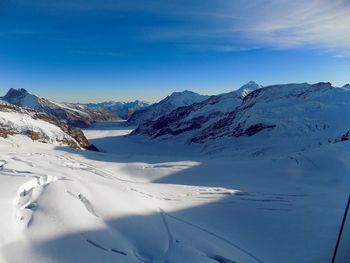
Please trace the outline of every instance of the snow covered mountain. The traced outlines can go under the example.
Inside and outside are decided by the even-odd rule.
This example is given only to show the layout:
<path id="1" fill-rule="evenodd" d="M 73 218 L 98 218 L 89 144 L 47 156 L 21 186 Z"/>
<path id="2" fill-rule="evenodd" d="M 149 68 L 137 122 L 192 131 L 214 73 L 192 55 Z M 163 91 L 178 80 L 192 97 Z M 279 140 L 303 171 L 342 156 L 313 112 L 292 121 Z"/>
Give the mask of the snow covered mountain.
<path id="1" fill-rule="evenodd" d="M 152 138 L 175 138 L 190 143 L 203 144 L 208 151 L 228 149 L 238 152 L 246 150 L 255 154 L 263 154 L 267 151 L 299 151 L 329 143 L 342 141 L 348 138 L 350 127 L 350 90 L 346 88 L 337 88 L 328 83 L 311 84 L 303 83 L 296 84 L 275 85 L 257 89 L 240 99 L 237 93 L 230 93 L 212 97 L 203 102 L 180 108 L 149 123 L 144 123 L 137 128 L 133 134 L 139 134 L 148 136 Z M 229 107 L 224 104 L 225 99 L 231 102 Z M 222 103 L 214 103 L 218 101 Z"/>
<path id="2" fill-rule="evenodd" d="M 222 118 L 227 114 L 231 112 L 241 105 L 243 100 L 246 95 L 255 90 L 262 88 L 262 86 L 252 81 L 237 90 L 227 93 L 211 96 L 203 101 L 178 108 L 168 114 L 162 116 L 152 122 L 141 123 L 133 133 L 134 134 L 145 134 L 154 138 L 167 135 L 174 135 L 178 136 L 182 134 L 187 134 L 191 131 L 195 131 L 197 132 L 204 129 Z"/>
<path id="3" fill-rule="evenodd" d="M 128 119 L 136 110 L 141 109 L 150 105 L 149 103 L 143 101 L 137 100 L 129 102 L 108 101 L 99 103 L 91 103 L 83 104 L 89 107 L 98 108 L 103 108 L 113 112 L 118 116 L 123 119 Z"/>
<path id="4" fill-rule="evenodd" d="M 52 115 L 56 117 L 61 121 L 73 126 L 78 127 L 86 127 L 97 121 L 109 121 L 118 119 L 115 114 L 105 109 L 99 108 L 92 108 L 84 105 L 73 103 L 60 103 L 43 98 L 37 96 L 29 93 L 26 89 L 10 89 L 4 97 L 0 98 L 1 99 L 7 102 L 20 107 L 33 109 L 41 112 L 45 112 Z"/>
<path id="5" fill-rule="evenodd" d="M 94 146 L 89 143 L 80 129 L 71 127 L 61 122 L 54 117 L 45 113 L 39 112 L 33 110 L 25 109 L 6 103 L 0 102 L 0 137 L 6 138 L 17 134 L 24 135 L 35 141 L 60 145 L 67 145 L 73 148 L 78 148 L 76 149 L 84 148 L 92 150 L 97 150 Z"/>
<path id="6" fill-rule="evenodd" d="M 208 98 L 208 96 L 198 94 L 194 92 L 188 91 L 187 90 L 182 92 L 175 92 L 168 96 L 164 99 L 157 103 L 151 105 L 142 109 L 140 109 L 134 112 L 127 122 L 128 125 L 137 125 L 151 121 L 155 120 L 164 115 L 169 113 L 179 107 L 187 106 L 195 103 L 200 102 Z"/>

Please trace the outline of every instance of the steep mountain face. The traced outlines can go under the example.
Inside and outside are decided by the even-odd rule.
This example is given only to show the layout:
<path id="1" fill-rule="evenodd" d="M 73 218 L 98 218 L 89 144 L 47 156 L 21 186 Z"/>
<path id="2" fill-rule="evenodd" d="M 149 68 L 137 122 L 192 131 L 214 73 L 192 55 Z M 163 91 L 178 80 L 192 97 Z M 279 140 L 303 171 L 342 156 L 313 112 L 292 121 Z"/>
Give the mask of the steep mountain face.
<path id="1" fill-rule="evenodd" d="M 188 107 L 178 109 L 148 125 L 144 124 L 135 130 L 134 134 L 139 134 L 149 136 L 153 138 L 178 138 L 189 143 L 203 144 L 206 149 L 212 149 L 221 150 L 227 148 L 238 151 L 246 149 L 261 154 L 265 151 L 275 149 L 293 151 L 298 151 L 330 143 L 339 142 L 349 139 L 350 121 L 350 91 L 347 87 L 335 88 L 329 83 L 322 83 L 312 84 L 302 83 L 270 86 L 258 89 L 245 96 L 241 101 L 235 99 L 236 107 L 233 106 L 225 112 L 220 110 L 221 114 L 217 114 L 215 108 L 212 115 L 205 111 L 201 113 L 200 109 L 208 108 L 214 97 L 203 102 L 206 106 L 195 104 Z M 216 108 L 214 103 L 210 107 Z"/>
<path id="2" fill-rule="evenodd" d="M 136 101 L 126 102 L 122 102 L 110 101 L 98 103 L 93 103 L 83 104 L 89 107 L 96 108 L 103 108 L 115 113 L 116 115 L 125 120 L 126 120 L 137 110 L 141 109 L 150 105 L 149 103 L 143 101 L 135 100 Z"/>
<path id="3" fill-rule="evenodd" d="M 99 108 L 92 108 L 84 105 L 72 103 L 60 103 L 48 100 L 29 93 L 24 89 L 10 89 L 7 94 L 3 97 L 1 99 L 16 106 L 33 109 L 37 111 L 44 112 L 53 115 L 61 121 L 73 126 L 78 127 L 86 127 L 97 121 L 107 121 L 118 120 L 117 116 L 113 113 L 105 109 Z"/>
<path id="4" fill-rule="evenodd" d="M 34 140 L 46 143 L 50 143 L 62 145 L 67 145 L 73 148 L 79 149 L 83 148 L 96 151 L 98 149 L 90 144 L 80 129 L 71 127 L 61 122 L 56 118 L 45 113 L 28 109 L 24 109 L 8 103 L 0 102 L 0 137 L 5 138 L 12 135 L 21 134 L 29 137 Z"/>
<path id="5" fill-rule="evenodd" d="M 137 125 L 141 124 L 155 120 L 164 115 L 169 113 L 177 108 L 190 105 L 194 103 L 200 102 L 208 98 L 208 96 L 202 95 L 189 91 L 184 91 L 182 92 L 175 92 L 168 96 L 164 99 L 159 102 L 134 112 L 127 122 L 128 125 Z"/>
<path id="6" fill-rule="evenodd" d="M 198 132 L 205 129 L 217 121 L 223 118 L 227 114 L 236 109 L 242 102 L 244 97 L 253 91 L 262 88 L 262 86 L 251 81 L 237 90 L 232 92 L 218 95 L 214 95 L 203 101 L 186 106 L 178 108 L 168 114 L 164 115 L 153 121 L 140 124 L 137 129 L 134 130 L 133 134 L 145 134 L 154 137 L 166 136 L 164 135 L 188 136 L 194 132 Z"/>

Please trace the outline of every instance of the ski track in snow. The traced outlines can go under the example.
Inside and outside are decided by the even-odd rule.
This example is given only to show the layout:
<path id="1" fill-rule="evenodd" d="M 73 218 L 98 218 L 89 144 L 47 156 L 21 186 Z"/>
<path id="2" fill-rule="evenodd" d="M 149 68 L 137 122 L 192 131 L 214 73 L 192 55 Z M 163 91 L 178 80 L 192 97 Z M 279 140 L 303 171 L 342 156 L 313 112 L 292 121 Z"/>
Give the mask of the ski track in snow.
<path id="1" fill-rule="evenodd" d="M 162 197 L 155 197 L 155 196 L 133 188 L 128 189 L 138 193 L 146 198 L 153 198 L 170 201 L 178 201 L 189 200 L 188 197 L 198 196 L 192 201 L 203 201 L 200 199 L 213 199 L 217 200 L 224 196 L 231 195 L 237 193 L 242 195 L 246 195 L 238 191 L 221 188 L 209 187 L 183 186 L 178 187 L 187 188 L 190 192 L 182 196 L 165 197 L 166 193 L 161 193 Z M 168 216 L 181 222 L 196 228 L 223 241 L 246 254 L 257 262 L 264 263 L 251 253 L 228 240 L 210 231 L 181 219 L 165 213 L 163 209 L 159 208 L 159 213 L 167 235 L 168 243 L 166 250 L 160 259 L 158 257 L 157 261 L 162 262 L 167 262 L 167 260 L 170 256 L 174 245 L 174 239 L 171 233 L 170 228 L 165 216 Z M 117 180 L 123 182 L 134 184 L 146 184 L 144 183 L 121 179 L 113 175 L 113 173 L 103 169 L 97 169 L 91 165 L 77 161 L 72 158 L 68 158 L 61 156 L 58 157 L 67 161 L 69 161 L 63 165 L 75 169 L 81 169 L 109 179 Z M 89 212 L 97 217 L 99 217 L 94 211 L 91 205 L 88 201 L 82 201 L 85 197 L 80 194 L 76 195 L 69 191 L 67 193 L 81 200 Z M 112 251 L 124 255 L 126 253 L 113 249 L 108 249 L 88 239 L 87 242 L 105 251 Z M 141 262 L 150 262 L 136 252 L 135 255 Z M 287 202 L 289 200 L 282 200 L 278 197 L 274 199 L 268 201 Z M 152 168 L 156 167 L 160 168 L 171 167 L 168 165 L 153 165 Z M 266 210 L 271 210 L 290 211 L 287 209 L 272 209 L 266 208 Z M 251 199 L 251 200 L 264 202 L 267 199 Z M 240 198 L 240 200 L 245 200 L 244 198 Z M 230 203 L 229 201 L 221 203 Z M 265 208 L 256 208 L 260 210 Z"/>
<path id="2" fill-rule="evenodd" d="M 116 253 L 120 255 L 127 256 L 127 253 L 124 252 L 114 248 L 109 248 L 105 247 L 102 245 L 98 243 L 97 242 L 90 239 L 86 239 L 86 242 L 97 248 L 106 252 L 111 252 Z"/>
<path id="3" fill-rule="evenodd" d="M 170 255 L 172 251 L 174 243 L 174 239 L 170 230 L 167 220 L 166 221 L 164 210 L 160 208 L 160 214 L 163 224 L 165 228 L 168 239 L 168 245 L 166 250 L 162 258 L 160 259 L 165 262 L 166 262 Z"/>
<path id="4" fill-rule="evenodd" d="M 63 166 L 68 167 L 74 170 L 75 169 L 80 169 L 94 174 L 108 179 L 117 180 L 121 182 L 132 183 L 137 183 L 142 184 L 142 182 L 138 182 L 119 178 L 113 173 L 104 169 L 95 167 L 95 166 L 82 162 L 70 157 L 66 157 L 61 155 L 57 155 L 55 156 L 59 159 L 64 160 Z"/>
<path id="5" fill-rule="evenodd" d="M 229 240 L 211 231 L 200 226 L 187 221 L 178 217 L 171 215 L 170 214 L 163 211 L 163 215 L 168 216 L 168 217 L 185 224 L 195 228 L 212 236 L 222 241 L 236 249 L 237 249 L 242 252 L 248 256 L 256 262 L 263 263 L 263 261 L 250 252 L 236 244 Z"/>

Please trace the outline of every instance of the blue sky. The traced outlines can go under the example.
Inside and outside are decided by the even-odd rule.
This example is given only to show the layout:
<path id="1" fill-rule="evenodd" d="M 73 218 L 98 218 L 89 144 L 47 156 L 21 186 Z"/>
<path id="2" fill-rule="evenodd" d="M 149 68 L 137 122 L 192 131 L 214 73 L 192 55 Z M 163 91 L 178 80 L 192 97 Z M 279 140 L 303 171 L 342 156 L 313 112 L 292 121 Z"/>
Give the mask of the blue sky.
<path id="1" fill-rule="evenodd" d="M 9 88 L 25 88 L 44 97 L 64 101 L 93 102 L 107 100 L 126 100 L 141 99 L 149 101 L 157 101 L 172 92 L 188 89 L 205 94 L 215 94 L 236 89 L 250 80 L 266 85 L 280 83 L 329 81 L 339 86 L 349 83 L 350 61 L 350 1 L 336 0 L 296 0 L 292 1 L 282 0 L 201 0 L 156 1 L 140 0 L 117 1 L 111 0 L 4 0 L 0 2 L 0 91 L 3 95 Z"/>

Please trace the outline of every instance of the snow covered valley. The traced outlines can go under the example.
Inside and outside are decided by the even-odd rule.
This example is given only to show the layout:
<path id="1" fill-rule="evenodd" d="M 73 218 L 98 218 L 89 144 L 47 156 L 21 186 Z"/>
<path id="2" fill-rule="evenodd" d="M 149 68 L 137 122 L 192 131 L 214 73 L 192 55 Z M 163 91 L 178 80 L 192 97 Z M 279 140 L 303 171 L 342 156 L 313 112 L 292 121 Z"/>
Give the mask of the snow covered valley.
<path id="1" fill-rule="evenodd" d="M 141 136 L 127 136 L 132 130 L 121 122 L 97 124 L 84 131 L 86 137 L 102 152 L 96 152 L 37 142 L 23 135 L 16 135 L 0 139 L 0 262 L 30 262 L 34 263 L 53 262 L 245 262 L 330 262 L 350 187 L 350 141 L 329 144 L 292 155 L 232 156 L 204 155 L 194 146 L 173 143 L 168 141 L 150 141 Z M 350 258 L 342 242 L 338 263 Z M 350 234 L 350 225 L 345 230 Z"/>

